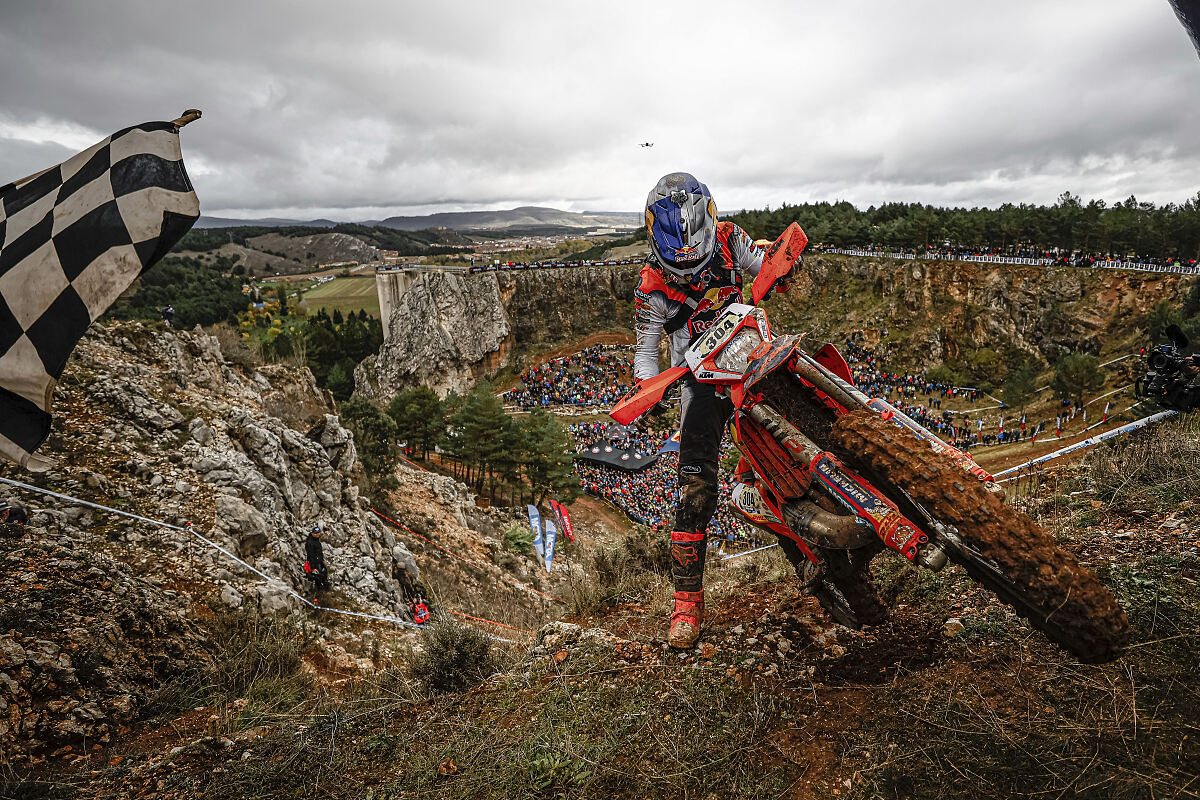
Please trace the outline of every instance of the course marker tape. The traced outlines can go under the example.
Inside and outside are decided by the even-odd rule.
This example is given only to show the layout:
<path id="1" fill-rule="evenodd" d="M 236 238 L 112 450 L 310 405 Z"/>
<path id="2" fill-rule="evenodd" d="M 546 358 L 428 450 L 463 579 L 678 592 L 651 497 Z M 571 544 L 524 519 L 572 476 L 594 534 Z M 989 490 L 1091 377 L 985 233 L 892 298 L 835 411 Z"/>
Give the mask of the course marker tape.
<path id="1" fill-rule="evenodd" d="M 461 612 L 447 609 L 443 609 L 446 613 L 465 618 L 518 631 L 532 636 L 535 633 L 532 631 L 485 618 L 475 616 Z"/>
<path id="2" fill-rule="evenodd" d="M 78 498 L 11 479 L 0 477 L 1 482 L 23 490 L 61 499 L 74 504 L 85 506 L 144 522 L 166 529 L 188 533 L 252 572 L 268 582 L 281 580 L 267 575 L 193 529 L 190 525 L 186 527 L 176 525 Z M 308 607 L 317 610 L 349 616 L 386 622 L 413 629 L 425 629 L 432 626 L 418 624 L 414 622 L 393 617 L 346 610 L 320 605 L 299 594 L 289 587 L 287 593 Z M 495 640 L 516 643 L 512 640 L 486 634 Z"/>
<path id="3" fill-rule="evenodd" d="M 731 555 L 722 556 L 721 560 L 724 561 L 730 560 L 751 554 L 774 548 L 780 546 L 777 544 L 771 544 L 757 548 L 756 548 Z"/>
<path id="4" fill-rule="evenodd" d="M 1036 458 L 1029 461 L 994 474 L 996 478 L 1013 473 L 1025 468 L 1051 460 L 1075 451 L 1089 447 L 1107 439 L 1138 429 L 1178 414 L 1176 411 L 1162 411 L 1111 430 L 1083 440 L 1048 454 Z"/>

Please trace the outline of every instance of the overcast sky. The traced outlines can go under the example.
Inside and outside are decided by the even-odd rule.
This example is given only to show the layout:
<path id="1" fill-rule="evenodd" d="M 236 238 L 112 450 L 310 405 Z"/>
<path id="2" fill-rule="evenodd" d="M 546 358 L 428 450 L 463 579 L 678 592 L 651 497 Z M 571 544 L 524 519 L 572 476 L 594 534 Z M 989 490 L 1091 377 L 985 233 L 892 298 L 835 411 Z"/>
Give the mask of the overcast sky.
<path id="1" fill-rule="evenodd" d="M 665 171 L 688 170 L 710 186 L 722 210 L 842 198 L 863 206 L 891 200 L 993 206 L 1006 201 L 1049 203 L 1065 188 L 1087 197 L 1181 202 L 1200 190 L 1200 60 L 1166 0 L 1010 0 L 1000 3 L 871 0 L 832 2 L 420 2 L 64 2 L 0 0 L 0 183 L 43 169 L 128 124 L 177 116 L 184 108 L 200 107 L 205 117 L 182 131 L 185 160 L 206 214 L 219 216 L 360 219 L 434 211 L 545 205 L 574 210 L 640 210 L 648 190 Z"/>

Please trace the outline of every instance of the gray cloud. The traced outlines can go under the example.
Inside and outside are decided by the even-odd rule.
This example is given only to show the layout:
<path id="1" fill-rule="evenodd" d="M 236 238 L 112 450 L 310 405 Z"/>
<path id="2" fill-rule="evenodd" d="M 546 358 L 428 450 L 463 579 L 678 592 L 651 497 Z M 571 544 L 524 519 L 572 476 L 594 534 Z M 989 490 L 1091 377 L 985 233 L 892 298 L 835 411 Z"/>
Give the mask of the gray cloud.
<path id="1" fill-rule="evenodd" d="M 67 3 L 28 1 L 0 5 L 0 180 L 21 177 L 122 126 L 199 106 L 206 116 L 183 133 L 187 161 L 206 213 L 235 216 L 290 215 L 358 219 L 412 211 L 539 204 L 576 208 L 637 209 L 657 176 L 674 169 L 691 170 L 712 187 L 723 209 L 819 199 L 846 199 L 862 204 L 904 199 L 967 205 L 1050 201 L 1066 187 L 1085 196 L 1180 201 L 1196 192 L 1200 153 L 1200 63 L 1168 3 L 1011 0 L 1007 3 L 910 2 L 718 4 L 424 3 Z"/>

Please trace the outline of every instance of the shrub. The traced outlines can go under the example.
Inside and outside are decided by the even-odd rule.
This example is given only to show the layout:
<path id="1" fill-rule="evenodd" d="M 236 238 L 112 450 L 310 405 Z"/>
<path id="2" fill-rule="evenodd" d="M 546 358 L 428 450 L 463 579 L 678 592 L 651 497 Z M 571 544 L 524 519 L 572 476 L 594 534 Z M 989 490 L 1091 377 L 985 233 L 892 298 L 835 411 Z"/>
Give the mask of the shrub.
<path id="1" fill-rule="evenodd" d="M 1085 463 L 1099 500 L 1116 505 L 1149 507 L 1162 511 L 1174 510 L 1182 501 L 1196 499 L 1200 494 L 1200 419 L 1184 418 L 1155 426 L 1112 441 L 1090 453 Z"/>
<path id="2" fill-rule="evenodd" d="M 584 615 L 621 602 L 645 602 L 653 598 L 657 586 L 666 582 L 665 577 L 670 575 L 669 553 L 665 539 L 648 533 L 630 535 L 618 543 L 602 546 L 593 551 L 590 565 L 583 579 L 577 580 L 574 571 L 568 585 L 571 594 L 572 610 L 576 615 Z"/>
<path id="3" fill-rule="evenodd" d="M 432 693 L 458 692 L 478 683 L 494 672 L 495 662 L 491 652 L 492 639 L 474 628 L 443 620 L 425 633 L 424 643 L 425 649 L 412 657 L 409 667 L 409 675 Z"/>
<path id="4" fill-rule="evenodd" d="M 505 531 L 503 536 L 505 544 L 511 551 L 524 555 L 530 555 L 532 552 L 532 532 L 529 527 L 518 522 Z"/>
<path id="5" fill-rule="evenodd" d="M 302 653 L 311 642 L 311 635 L 301 623 L 291 617 L 260 615 L 250 610 L 219 616 L 208 624 L 213 640 L 220 648 L 210 663 L 201 668 L 188 672 L 165 684 L 150 700 L 147 711 L 150 715 L 188 708 L 201 703 L 216 704 L 244 697 L 250 700 L 259 711 L 271 711 L 291 707 L 312 693 L 313 677 L 302 669 Z"/>

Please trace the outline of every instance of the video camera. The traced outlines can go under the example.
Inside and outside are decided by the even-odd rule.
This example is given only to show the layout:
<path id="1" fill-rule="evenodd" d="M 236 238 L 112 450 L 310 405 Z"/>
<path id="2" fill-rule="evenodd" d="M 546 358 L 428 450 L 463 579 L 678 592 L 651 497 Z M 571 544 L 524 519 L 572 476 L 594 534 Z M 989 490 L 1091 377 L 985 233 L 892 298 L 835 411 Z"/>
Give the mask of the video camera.
<path id="1" fill-rule="evenodd" d="M 1188 338 L 1177 325 L 1170 325 L 1166 332 L 1172 343 L 1155 346 L 1147 353 L 1148 373 L 1135 381 L 1135 395 L 1140 399 L 1156 403 L 1160 407 L 1171 409 L 1184 413 L 1200 408 L 1200 385 L 1196 385 L 1197 369 L 1200 365 L 1200 356 L 1186 356 L 1179 353 L 1188 346 Z"/>

